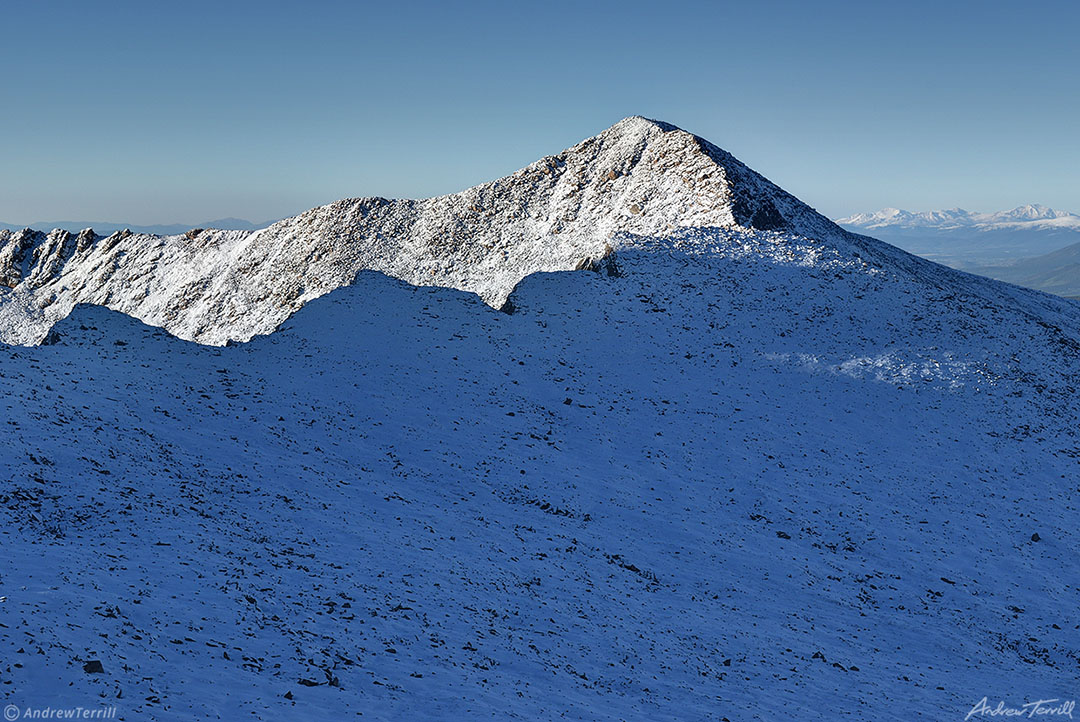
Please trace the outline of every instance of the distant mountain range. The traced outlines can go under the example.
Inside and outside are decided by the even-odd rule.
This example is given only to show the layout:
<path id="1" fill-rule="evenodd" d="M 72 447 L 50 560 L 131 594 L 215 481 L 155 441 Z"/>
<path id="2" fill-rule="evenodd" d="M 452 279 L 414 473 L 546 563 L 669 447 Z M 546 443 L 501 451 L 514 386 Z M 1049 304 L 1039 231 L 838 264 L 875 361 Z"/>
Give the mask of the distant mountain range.
<path id="1" fill-rule="evenodd" d="M 850 230 L 884 240 L 915 254 L 955 267 L 967 269 L 992 265 L 1000 265 L 1021 258 L 1042 255 L 1080 241 L 1080 215 L 1039 205 L 1025 205 L 1009 210 L 992 213 L 978 213 L 957 208 L 923 212 L 914 212 L 892 208 L 838 219 L 837 223 Z"/>
<path id="2" fill-rule="evenodd" d="M 1080 231 L 1080 215 L 1035 204 L 1029 204 L 1009 210 L 992 213 L 977 213 L 958 208 L 923 212 L 914 212 L 892 208 L 887 208 L 873 213 L 859 214 L 837 220 L 840 225 L 856 227 L 864 231 L 877 230 L 901 230 L 951 232 L 969 230 L 984 232 L 1007 230 Z"/>
<path id="3" fill-rule="evenodd" d="M 1080 296 L 1080 215 L 1035 204 L 993 213 L 978 213 L 957 208 L 923 212 L 914 212 L 892 208 L 837 219 L 837 223 L 850 230 L 885 240 L 910 252 L 947 265 L 1017 284 L 1065 296 Z"/>
<path id="4" fill-rule="evenodd" d="M 237 218 L 224 218 L 196 224 L 173 224 L 141 225 L 119 222 L 87 221 L 40 221 L 23 225 L 0 222 L 0 229 L 13 230 L 20 230 L 26 227 L 51 230 L 58 229 L 75 233 L 84 229 L 90 228 L 99 233 L 109 234 L 127 229 L 135 233 L 140 233 L 167 236 L 181 234 L 193 228 L 232 230 L 254 230 L 267 227 L 278 219 L 257 223 Z"/>
<path id="5" fill-rule="evenodd" d="M 1080 241 L 1080 215 L 1035 204 L 1031 204 L 1000 212 L 980 213 L 957 208 L 923 212 L 914 212 L 893 208 L 838 219 L 836 223 L 850 230 L 884 240 L 911 252 L 948 265 L 964 269 L 1005 264 L 1016 259 L 1043 255 Z"/>

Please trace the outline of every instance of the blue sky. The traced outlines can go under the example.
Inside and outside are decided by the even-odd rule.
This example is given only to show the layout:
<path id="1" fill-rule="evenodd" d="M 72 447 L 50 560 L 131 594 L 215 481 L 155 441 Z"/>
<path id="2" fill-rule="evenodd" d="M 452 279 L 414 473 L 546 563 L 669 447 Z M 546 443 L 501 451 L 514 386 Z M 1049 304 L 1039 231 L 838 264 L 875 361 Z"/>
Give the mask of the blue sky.
<path id="1" fill-rule="evenodd" d="M 667 2 L 305 2 L 43 2 L 7 3 L 0 88 L 0 221 L 113 220 L 140 223 L 198 222 L 228 215 L 266 221 L 349 196 L 420 197 L 450 192 L 503 175 L 634 114 L 663 119 L 708 138 L 831 217 L 891 205 L 917 210 L 955 206 L 988 211 L 1034 202 L 1080 212 L 1080 43 L 1076 42 L 1080 2 Z"/>

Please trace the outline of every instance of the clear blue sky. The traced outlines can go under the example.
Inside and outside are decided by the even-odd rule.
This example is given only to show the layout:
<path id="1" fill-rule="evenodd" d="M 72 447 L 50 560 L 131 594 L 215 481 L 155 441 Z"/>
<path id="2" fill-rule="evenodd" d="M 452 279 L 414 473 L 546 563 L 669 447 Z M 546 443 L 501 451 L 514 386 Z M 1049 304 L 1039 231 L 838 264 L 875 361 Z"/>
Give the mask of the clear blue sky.
<path id="1" fill-rule="evenodd" d="M 44 0 L 5 4 L 0 119 L 0 221 L 112 220 L 142 223 L 197 222 L 230 215 L 262 221 L 349 196 L 419 197 L 452 192 L 505 174 L 635 114 L 667 120 L 714 141 L 829 216 L 892 205 L 917 210 L 955 206 L 989 211 L 1035 201 L 1080 213 L 1080 2 L 707 2 L 315 2 L 56 2 Z"/>

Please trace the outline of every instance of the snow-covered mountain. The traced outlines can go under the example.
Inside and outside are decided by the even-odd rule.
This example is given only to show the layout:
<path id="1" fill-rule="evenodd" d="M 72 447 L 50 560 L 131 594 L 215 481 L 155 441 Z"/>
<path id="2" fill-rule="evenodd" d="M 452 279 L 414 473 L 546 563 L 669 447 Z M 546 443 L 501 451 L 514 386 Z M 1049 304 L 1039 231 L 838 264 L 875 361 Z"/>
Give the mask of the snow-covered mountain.
<path id="1" fill-rule="evenodd" d="M 501 306 L 517 283 L 529 273 L 570 269 L 603 255 L 617 232 L 662 236 L 684 227 L 749 228 L 790 231 L 820 238 L 839 233 L 835 225 L 710 143 L 672 126 L 640 118 L 630 118 L 564 152 L 545 158 L 506 178 L 451 195 L 420 201 L 367 198 L 338 201 L 253 232 L 209 230 L 165 237 L 121 232 L 102 238 L 89 229 L 82 232 L 0 231 L 0 290 L 0 328 L 0 341 L 35 344 L 78 303 L 94 303 L 118 310 L 184 338 L 215 345 L 268 333 L 306 302 L 350 282 L 360 270 L 376 270 L 417 285 L 436 285 L 475 292 L 491 305 Z"/>
<path id="2" fill-rule="evenodd" d="M 946 268 L 837 227 L 715 147 L 670 126 L 632 118 L 593 139 L 496 183 L 430 201 L 343 200 L 254 234 L 212 232 L 192 238 L 21 236 L 4 258 L 13 287 L 1 298 L 10 337 L 49 343 L 0 352 L 0 449 L 8 471 L 0 485 L 0 643 L 6 704 L 117 707 L 117 719 L 365 718 L 384 719 L 961 719 L 985 696 L 992 706 L 1074 696 L 1080 665 L 1077 508 L 1080 449 L 1080 305 Z M 189 343 L 156 328 L 214 343 L 262 334 L 284 318 L 273 333 L 223 347 Z M 149 319 L 151 326 L 97 305 L 67 305 L 87 298 Z"/>
<path id="3" fill-rule="evenodd" d="M 1022 257 L 1040 255 L 1080 241 L 1080 215 L 1036 205 L 1025 205 L 1009 210 L 991 213 L 976 213 L 957 208 L 937 211 L 917 212 L 888 208 L 872 213 L 858 214 L 837 220 L 838 224 L 854 232 L 872 235 L 932 260 L 967 269 Z"/>

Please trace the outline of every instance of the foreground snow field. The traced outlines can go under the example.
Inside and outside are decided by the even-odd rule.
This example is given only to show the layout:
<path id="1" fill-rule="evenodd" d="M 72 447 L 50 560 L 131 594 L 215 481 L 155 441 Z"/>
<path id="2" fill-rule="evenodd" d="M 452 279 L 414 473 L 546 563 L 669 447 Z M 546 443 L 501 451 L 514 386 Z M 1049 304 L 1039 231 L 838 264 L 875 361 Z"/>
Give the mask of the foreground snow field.
<path id="1" fill-rule="evenodd" d="M 6 464 L 1 615 L 6 698 L 18 704 L 114 704 L 123 719 L 274 717 L 684 719 L 811 718 L 960 719 L 982 697 L 1060 698 L 1074 692 L 1078 669 L 1076 562 L 1076 347 L 1060 327 L 1077 327 L 1076 307 L 1044 296 L 1041 316 L 991 298 L 960 296 L 936 285 L 933 266 L 923 280 L 837 257 L 810 264 L 782 235 L 687 232 L 681 241 L 631 240 L 606 272 L 531 275 L 513 296 L 514 314 L 501 313 L 458 291 L 412 287 L 374 273 L 306 307 L 275 334 L 226 349 L 194 345 L 101 308 L 81 307 L 58 327 L 55 344 L 0 353 Z M 103 675 L 83 672 L 87 660 L 101 660 Z M 773 253 L 746 253 L 753 241 Z"/>
<path id="2" fill-rule="evenodd" d="M 370 270 L 304 306 L 271 334 L 227 346 L 198 345 L 101 306 L 79 305 L 36 347 L 0 346 L 0 545 L 0 687 L 6 704 L 32 708 L 115 708 L 116 719 L 864 719 L 962 719 L 982 697 L 1011 704 L 1076 696 L 1080 666 L 1077 560 L 1080 307 L 1068 301 L 952 271 L 827 225 L 766 187 L 768 197 L 716 202 L 731 223 L 633 235 L 618 227 L 537 259 L 553 273 L 527 272 L 504 304 L 461 289 L 413 285 Z M 11 330 L 33 328 L 40 318 L 6 306 Z M 207 332 L 228 334 L 239 317 L 209 316 Z"/>

